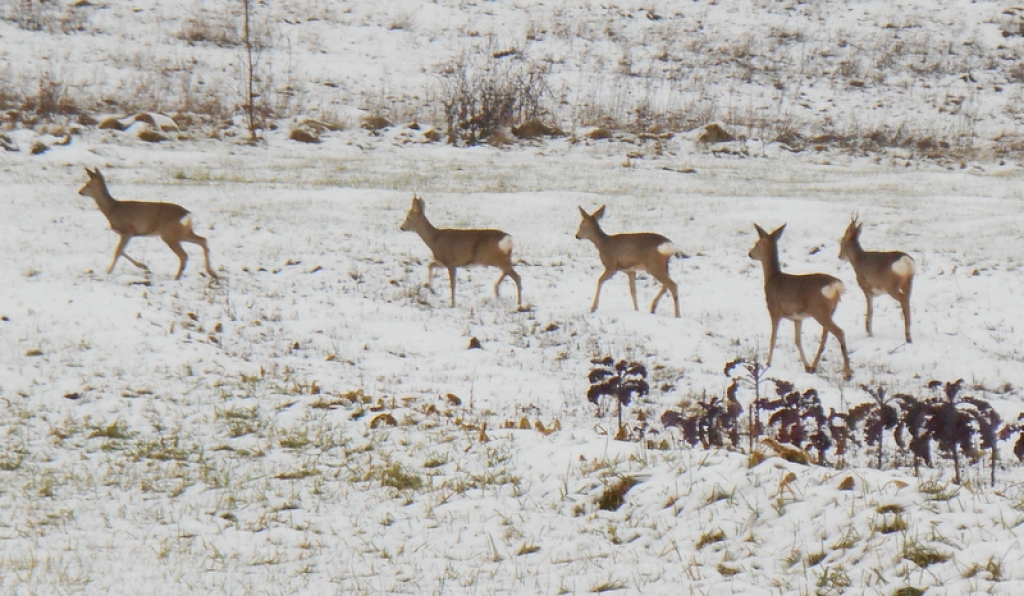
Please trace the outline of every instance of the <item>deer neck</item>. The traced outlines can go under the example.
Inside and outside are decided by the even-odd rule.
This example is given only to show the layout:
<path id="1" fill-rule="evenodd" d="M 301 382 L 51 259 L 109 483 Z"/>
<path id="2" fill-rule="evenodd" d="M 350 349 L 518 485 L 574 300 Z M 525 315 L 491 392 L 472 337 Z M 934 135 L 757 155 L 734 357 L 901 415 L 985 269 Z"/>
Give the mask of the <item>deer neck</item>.
<path id="1" fill-rule="evenodd" d="M 440 235 L 439 230 L 429 222 L 425 215 L 422 215 L 415 220 L 413 229 L 424 241 L 427 245 L 433 247 Z"/>
<path id="2" fill-rule="evenodd" d="M 766 285 L 768 284 L 769 279 L 781 274 L 781 268 L 779 260 L 778 251 L 777 247 L 771 246 L 769 254 L 761 261 Z"/>
<path id="3" fill-rule="evenodd" d="M 865 250 L 861 246 L 858 238 L 855 238 L 849 242 L 848 247 L 849 247 L 848 254 L 848 259 L 852 265 L 856 267 L 857 264 L 865 254 Z"/>
<path id="4" fill-rule="evenodd" d="M 611 236 L 603 231 L 600 226 L 595 224 L 591 231 L 592 233 L 588 238 L 593 244 L 599 248 L 608 244 Z"/>
<path id="5" fill-rule="evenodd" d="M 109 214 L 113 212 L 119 202 L 110 195 L 105 185 L 103 185 L 96 188 L 89 188 L 87 194 L 89 197 L 93 198 L 101 212 L 109 216 Z"/>

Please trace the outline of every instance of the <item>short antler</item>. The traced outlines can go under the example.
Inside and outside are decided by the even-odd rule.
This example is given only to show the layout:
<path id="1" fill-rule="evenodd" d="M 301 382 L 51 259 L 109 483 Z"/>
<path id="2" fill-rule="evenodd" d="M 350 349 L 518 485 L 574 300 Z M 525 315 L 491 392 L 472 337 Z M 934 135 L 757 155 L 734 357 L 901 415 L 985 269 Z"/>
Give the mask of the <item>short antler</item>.
<path id="1" fill-rule="evenodd" d="M 856 215 L 849 225 L 840 242 L 840 259 L 849 261 L 854 269 L 858 283 L 865 295 L 867 308 L 865 326 L 868 336 L 872 335 L 873 299 L 878 294 L 888 294 L 900 303 L 904 319 L 905 341 L 912 343 L 911 330 L 910 297 L 917 263 L 907 253 L 895 251 L 885 252 L 865 251 L 860 244 L 860 233 L 863 224 L 858 222 Z"/>

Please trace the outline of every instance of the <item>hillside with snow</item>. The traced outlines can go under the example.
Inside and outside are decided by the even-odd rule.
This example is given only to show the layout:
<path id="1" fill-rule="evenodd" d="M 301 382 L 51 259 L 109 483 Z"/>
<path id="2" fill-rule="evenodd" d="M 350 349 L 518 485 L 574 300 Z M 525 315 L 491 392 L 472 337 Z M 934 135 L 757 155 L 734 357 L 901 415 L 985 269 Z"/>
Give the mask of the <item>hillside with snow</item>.
<path id="1" fill-rule="evenodd" d="M 239 8 L 211 2 L 0 2 L 0 205 L 0 542 L 0 588 L 4 593 L 473 594 L 1018 594 L 1023 584 L 1024 467 L 1014 453 L 1024 384 L 1021 171 L 1017 149 L 1022 86 L 1020 9 L 996 3 L 446 1 L 332 2 L 254 3 L 251 29 L 257 35 L 258 142 L 249 143 Z M 787 381 L 804 400 L 845 415 L 883 395 L 907 395 L 896 413 L 910 426 L 884 428 L 881 447 L 868 440 L 866 422 L 834 423 L 824 450 L 805 437 L 797 454 L 782 447 L 795 427 L 763 409 L 761 435 L 750 437 L 751 408 L 777 395 L 773 380 L 756 387 L 744 365 L 724 372 L 731 361 L 764 362 L 770 332 L 761 265 L 747 256 L 757 238 L 754 222 L 769 230 L 787 224 L 778 246 L 786 272 L 834 274 L 847 286 L 835 318 L 846 335 L 854 377 L 844 380 L 838 344 L 830 338 L 817 374 L 804 372 L 786 320 L 767 377 Z M 182 280 L 173 280 L 179 259 L 157 238 L 135 238 L 126 252 L 149 267 L 146 273 L 123 259 L 107 274 L 118 238 L 92 199 L 79 195 L 88 167 L 102 170 L 114 198 L 181 203 L 210 244 L 214 281 L 193 244 Z M 681 298 L 679 319 L 664 298 L 657 313 L 646 312 L 660 285 L 641 273 L 635 312 L 624 273 L 605 283 L 598 311 L 589 312 L 602 266 L 593 243 L 575 238 L 581 214 L 605 205 L 607 233 L 657 231 L 684 253 L 669 262 Z M 427 218 L 439 227 L 501 229 L 512 236 L 524 307 L 494 268 L 459 269 L 456 307 L 450 307 L 444 270 L 425 288 L 430 251 L 416 234 L 399 230 L 414 194 L 424 198 Z M 549 138 L 517 139 L 506 122 L 476 139 L 447 143 L 452 82 L 489 72 L 537 75 L 536 102 L 519 112 L 562 131 Z M 917 262 L 912 301 L 914 342 L 906 344 L 897 301 L 876 297 L 873 337 L 864 328 L 865 302 L 850 264 L 839 259 L 839 238 L 856 212 L 865 249 L 906 251 Z M 959 446 L 960 484 L 948 448 L 933 440 L 930 466 L 912 457 L 910 405 L 949 398 L 940 385 L 960 379 L 957 409 L 1000 416 L 960 420 L 975 432 Z M 620 431 L 613 399 L 587 400 L 595 358 L 642 364 L 650 390 L 623 407 Z M 714 399 L 726 401 L 737 378 L 738 436 L 694 441 L 666 412 L 694 421 Z M 713 121 L 735 138 L 720 143 L 701 138 Z M 988 422 L 1005 431 L 993 454 L 983 437 Z M 821 329 L 808 320 L 802 343 L 813 352 Z M 808 415 L 797 424 L 809 437 L 825 428 Z M 294 141 L 295 130 L 308 130 L 317 142 Z"/>

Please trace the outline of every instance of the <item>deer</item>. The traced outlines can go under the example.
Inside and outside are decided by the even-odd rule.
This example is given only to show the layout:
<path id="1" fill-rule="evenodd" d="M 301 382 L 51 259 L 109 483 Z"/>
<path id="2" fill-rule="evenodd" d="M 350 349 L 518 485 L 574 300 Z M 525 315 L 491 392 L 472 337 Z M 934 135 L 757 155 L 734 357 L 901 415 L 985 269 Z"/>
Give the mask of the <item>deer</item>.
<path id="1" fill-rule="evenodd" d="M 898 301 L 901 307 L 904 321 L 905 341 L 912 344 L 911 329 L 910 296 L 916 268 L 916 261 L 907 253 L 896 251 L 881 252 L 866 251 L 861 247 L 859 239 L 863 223 L 858 222 L 856 213 L 852 218 L 840 242 L 839 258 L 849 262 L 855 271 L 857 283 L 864 292 L 867 304 L 865 326 L 868 336 L 872 336 L 873 298 L 886 293 Z"/>
<path id="2" fill-rule="evenodd" d="M 124 252 L 131 239 L 138 236 L 159 236 L 179 258 L 180 264 L 174 280 L 181 279 L 189 256 L 181 246 L 182 242 L 195 243 L 203 248 L 206 271 L 212 278 L 218 279 L 210 264 L 208 244 L 205 238 L 194 233 L 190 212 L 177 204 L 161 202 L 119 201 L 110 196 L 104 177 L 97 167 L 93 171 L 85 167 L 89 180 L 77 193 L 83 196 L 93 198 L 101 212 L 106 216 L 112 230 L 119 234 L 120 239 L 107 273 L 111 273 L 121 256 L 139 268 L 149 273 L 149 268 Z"/>
<path id="3" fill-rule="evenodd" d="M 498 296 L 501 282 L 507 277 L 513 279 L 517 289 L 517 306 L 522 307 L 521 276 L 515 271 L 511 256 L 513 244 L 511 235 L 496 229 L 439 229 L 432 225 L 425 215 L 425 201 L 414 194 L 411 206 L 404 221 L 399 228 L 403 231 L 415 231 L 433 253 L 433 259 L 428 265 L 427 287 L 433 292 L 432 283 L 434 268 L 445 267 L 449 274 L 451 307 L 456 307 L 456 271 L 458 267 L 477 266 L 487 266 L 499 268 L 503 273 L 494 285 L 494 293 Z"/>
<path id="4" fill-rule="evenodd" d="M 767 365 L 771 365 L 780 321 L 784 319 L 793 320 L 795 331 L 795 343 L 806 372 L 815 373 L 824 350 L 828 334 L 833 334 L 839 342 L 844 362 L 843 369 L 844 377 L 849 380 L 852 376 L 844 331 L 834 322 L 833 317 L 845 288 L 843 282 L 837 278 L 823 273 L 799 274 L 788 274 L 781 270 L 778 251 L 778 241 L 785 228 L 785 223 L 770 234 L 755 223 L 759 238 L 747 256 L 761 262 L 763 267 L 766 302 L 771 321 L 771 334 Z M 822 334 L 817 353 L 812 363 L 808 364 L 802 345 L 801 333 L 802 321 L 807 318 L 814 318 L 822 327 Z"/>
<path id="5" fill-rule="evenodd" d="M 598 280 L 596 292 L 590 313 L 597 311 L 603 284 L 620 271 L 626 272 L 634 309 L 639 311 L 636 292 L 636 271 L 645 271 L 661 283 L 662 287 L 653 300 L 651 307 L 651 314 L 656 311 L 659 301 L 666 292 L 671 292 L 673 300 L 675 317 L 681 317 L 676 283 L 670 278 L 668 265 L 671 257 L 679 252 L 669 239 L 657 233 L 629 233 L 610 235 L 603 231 L 599 223 L 605 212 L 605 205 L 589 215 L 581 206 L 579 209 L 582 219 L 575 238 L 590 240 L 598 250 L 601 261 L 605 268 Z"/>

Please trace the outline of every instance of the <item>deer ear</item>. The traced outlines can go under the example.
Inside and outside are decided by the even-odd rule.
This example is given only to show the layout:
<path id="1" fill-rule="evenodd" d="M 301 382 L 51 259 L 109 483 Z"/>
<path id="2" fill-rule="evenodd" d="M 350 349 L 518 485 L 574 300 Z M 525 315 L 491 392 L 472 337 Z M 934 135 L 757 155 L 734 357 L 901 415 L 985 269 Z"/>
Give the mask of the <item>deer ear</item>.
<path id="1" fill-rule="evenodd" d="M 755 223 L 754 226 L 760 238 L 765 238 L 769 236 L 769 234 L 762 228 L 759 225 Z"/>
<path id="2" fill-rule="evenodd" d="M 782 234 L 786 226 L 786 224 L 784 224 L 771 233 L 772 238 L 777 240 Z"/>
<path id="3" fill-rule="evenodd" d="M 597 220 L 601 219 L 603 216 L 605 212 L 605 207 L 607 206 L 602 205 L 601 207 L 592 214 L 592 217 Z"/>

